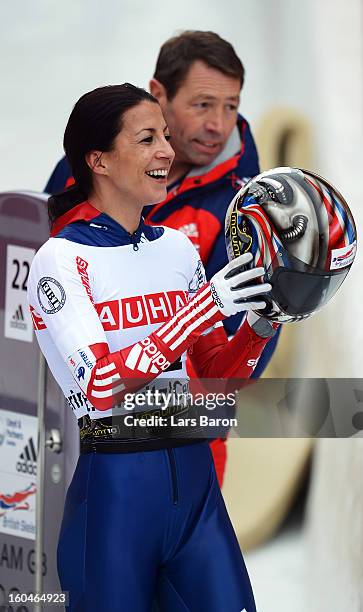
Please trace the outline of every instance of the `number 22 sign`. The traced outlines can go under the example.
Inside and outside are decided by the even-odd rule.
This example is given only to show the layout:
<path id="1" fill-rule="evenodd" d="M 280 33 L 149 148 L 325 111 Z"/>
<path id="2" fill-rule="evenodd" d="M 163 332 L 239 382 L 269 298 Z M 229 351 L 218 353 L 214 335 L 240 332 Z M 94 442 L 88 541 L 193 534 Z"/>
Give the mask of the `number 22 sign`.
<path id="1" fill-rule="evenodd" d="M 27 282 L 31 263 L 35 253 L 34 249 L 13 245 L 7 245 L 5 302 L 4 333 L 5 337 L 28 342 L 32 342 L 33 334 L 32 323 L 27 300 Z"/>

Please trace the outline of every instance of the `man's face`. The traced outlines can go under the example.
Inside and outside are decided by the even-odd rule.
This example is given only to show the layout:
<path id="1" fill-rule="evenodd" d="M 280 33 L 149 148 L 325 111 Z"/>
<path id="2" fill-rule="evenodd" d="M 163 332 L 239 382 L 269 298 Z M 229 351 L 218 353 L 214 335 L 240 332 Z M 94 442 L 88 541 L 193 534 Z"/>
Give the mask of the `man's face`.
<path id="1" fill-rule="evenodd" d="M 198 60 L 192 64 L 182 84 L 173 99 L 169 101 L 164 94 L 158 98 L 171 134 L 171 144 L 176 154 L 176 161 L 197 166 L 209 165 L 214 160 L 224 147 L 236 123 L 241 85 L 239 79 L 228 76 Z"/>

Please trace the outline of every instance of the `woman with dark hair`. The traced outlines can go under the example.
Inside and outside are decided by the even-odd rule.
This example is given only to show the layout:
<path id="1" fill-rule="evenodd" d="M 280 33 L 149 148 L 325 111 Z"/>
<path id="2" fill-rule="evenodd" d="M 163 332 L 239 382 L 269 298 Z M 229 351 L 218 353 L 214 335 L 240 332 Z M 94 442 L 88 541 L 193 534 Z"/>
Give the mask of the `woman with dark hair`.
<path id="1" fill-rule="evenodd" d="M 186 235 L 172 229 L 146 226 L 141 218 L 142 207 L 166 198 L 166 178 L 174 155 L 168 141 L 168 129 L 156 100 L 150 94 L 129 84 L 99 88 L 82 96 L 72 111 L 65 131 L 64 146 L 77 186 L 50 199 L 51 237 L 35 255 L 30 274 L 28 297 L 39 344 L 79 423 L 82 451 L 67 495 L 58 548 L 58 568 L 62 589 L 70 595 L 70 611 L 149 612 L 156 599 L 163 610 L 204 612 L 237 611 L 256 611 L 248 574 L 218 486 L 209 446 L 200 429 L 196 409 L 184 402 L 189 390 L 184 360 L 188 349 L 199 376 L 248 378 L 274 329 L 251 311 L 265 306 L 262 295 L 272 288 L 260 282 L 263 268 L 245 269 L 251 257 L 248 253 L 236 259 L 206 283 L 201 262 Z M 220 321 L 244 309 L 250 314 L 236 335 L 229 343 Z"/>

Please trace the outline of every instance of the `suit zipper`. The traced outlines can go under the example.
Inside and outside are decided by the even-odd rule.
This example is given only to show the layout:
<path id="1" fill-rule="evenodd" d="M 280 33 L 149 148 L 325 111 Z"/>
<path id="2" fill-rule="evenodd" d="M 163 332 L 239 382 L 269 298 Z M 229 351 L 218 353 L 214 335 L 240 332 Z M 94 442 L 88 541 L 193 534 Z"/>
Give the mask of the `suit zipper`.
<path id="1" fill-rule="evenodd" d="M 133 246 L 133 250 L 136 251 L 140 250 L 139 249 L 137 237 L 136 232 L 132 234 L 130 233 L 129 232 L 130 241 Z"/>
<path id="2" fill-rule="evenodd" d="M 177 474 L 176 463 L 175 459 L 174 450 L 173 448 L 169 448 L 165 450 L 167 450 L 169 461 L 171 473 L 172 486 L 173 500 L 173 504 L 175 505 L 178 503 L 179 499 L 178 491 Z"/>

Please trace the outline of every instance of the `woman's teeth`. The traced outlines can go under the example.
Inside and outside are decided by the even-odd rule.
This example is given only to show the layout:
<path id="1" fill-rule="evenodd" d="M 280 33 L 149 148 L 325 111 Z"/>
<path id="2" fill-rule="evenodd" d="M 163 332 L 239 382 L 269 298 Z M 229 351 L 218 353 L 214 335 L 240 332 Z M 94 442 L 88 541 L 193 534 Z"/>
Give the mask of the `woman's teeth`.
<path id="1" fill-rule="evenodd" d="M 167 169 L 160 169 L 156 170 L 146 171 L 146 174 L 151 177 L 154 178 L 160 179 L 161 178 L 165 178 L 167 177 L 168 171 Z"/>

